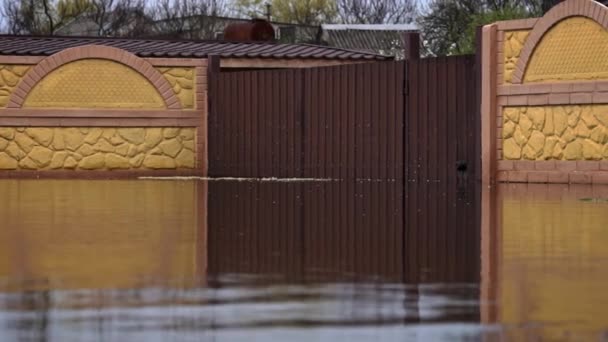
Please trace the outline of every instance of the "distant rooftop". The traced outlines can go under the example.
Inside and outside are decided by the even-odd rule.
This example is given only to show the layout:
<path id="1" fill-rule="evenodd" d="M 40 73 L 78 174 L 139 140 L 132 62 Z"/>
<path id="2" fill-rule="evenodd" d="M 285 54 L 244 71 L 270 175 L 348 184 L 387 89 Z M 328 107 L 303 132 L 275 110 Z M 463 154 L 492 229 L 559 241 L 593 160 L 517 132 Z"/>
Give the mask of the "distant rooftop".
<path id="1" fill-rule="evenodd" d="M 383 31 L 417 31 L 418 29 L 417 25 L 413 24 L 325 24 L 321 25 L 323 30 L 360 30 Z"/>
<path id="2" fill-rule="evenodd" d="M 402 24 L 384 25 L 367 24 L 363 25 L 322 25 L 322 40 L 331 46 L 347 49 L 351 49 L 373 53 L 379 53 L 388 56 L 394 56 L 400 59 L 404 57 L 403 34 L 407 32 L 414 32 L 418 31 L 418 27 L 414 24 Z"/>

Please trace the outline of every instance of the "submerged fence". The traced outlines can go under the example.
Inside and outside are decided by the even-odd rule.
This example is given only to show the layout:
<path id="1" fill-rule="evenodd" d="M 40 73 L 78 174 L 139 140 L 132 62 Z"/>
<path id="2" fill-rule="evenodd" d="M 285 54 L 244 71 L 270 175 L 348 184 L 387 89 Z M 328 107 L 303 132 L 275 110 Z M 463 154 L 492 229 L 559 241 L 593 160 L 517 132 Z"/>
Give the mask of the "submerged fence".
<path id="1" fill-rule="evenodd" d="M 212 68 L 209 78 L 209 176 L 236 177 L 327 178 L 347 181 L 281 185 L 253 185 L 244 193 L 241 187 L 219 186 L 209 194 L 223 199 L 216 203 L 232 203 L 226 207 L 210 209 L 210 221 L 222 227 L 209 236 L 216 246 L 252 246 L 230 236 L 234 229 L 259 242 L 252 250 L 236 247 L 233 252 L 241 254 L 230 261 L 217 258 L 216 271 L 265 269 L 274 270 L 306 269 L 337 270 L 341 273 L 361 273 L 361 269 L 377 270 L 382 277 L 404 279 L 452 279 L 471 280 L 480 273 L 452 272 L 478 260 L 479 240 L 470 238 L 479 232 L 479 192 L 475 190 L 462 191 L 480 179 L 479 59 L 475 56 L 449 57 L 301 69 L 225 72 Z M 328 247 L 319 254 L 310 250 L 317 244 Z M 426 268 L 438 270 L 441 275 L 424 273 Z M 276 258 L 267 253 L 272 250 L 286 258 Z M 252 221 L 249 215 L 233 215 L 240 211 L 252 213 Z M 238 259 L 244 264 L 231 264 Z"/>

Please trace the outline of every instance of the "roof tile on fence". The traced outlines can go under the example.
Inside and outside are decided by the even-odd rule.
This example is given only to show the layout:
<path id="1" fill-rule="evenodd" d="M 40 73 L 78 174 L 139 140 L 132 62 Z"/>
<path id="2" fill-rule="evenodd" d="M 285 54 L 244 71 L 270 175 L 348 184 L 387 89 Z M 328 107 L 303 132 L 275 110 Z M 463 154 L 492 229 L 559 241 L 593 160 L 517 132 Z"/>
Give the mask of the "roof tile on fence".
<path id="1" fill-rule="evenodd" d="M 88 45 L 104 45 L 123 49 L 141 57 L 153 57 L 202 58 L 212 55 L 228 58 L 293 58 L 326 59 L 375 60 L 384 60 L 392 58 L 377 54 L 325 46 L 320 46 L 308 44 L 282 44 L 262 42 L 193 41 L 183 40 L 165 40 L 118 38 L 35 36 L 18 36 L 0 35 L 0 55 L 48 56 L 67 48 Z"/>

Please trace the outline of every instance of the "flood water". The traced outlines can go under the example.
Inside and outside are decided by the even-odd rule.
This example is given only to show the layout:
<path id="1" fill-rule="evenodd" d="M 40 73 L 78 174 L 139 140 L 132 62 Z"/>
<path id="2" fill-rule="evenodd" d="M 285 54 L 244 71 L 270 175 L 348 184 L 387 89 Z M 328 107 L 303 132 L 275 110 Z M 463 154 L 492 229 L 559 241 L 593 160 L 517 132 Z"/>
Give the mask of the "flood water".
<path id="1" fill-rule="evenodd" d="M 130 180 L 124 181 L 38 180 L 0 180 L 0 341 L 424 341 L 608 341 L 608 187 L 553 185 L 502 185 L 493 189 L 480 189 L 477 184 L 452 185 L 425 184 L 403 194 L 396 182 L 285 182 Z"/>

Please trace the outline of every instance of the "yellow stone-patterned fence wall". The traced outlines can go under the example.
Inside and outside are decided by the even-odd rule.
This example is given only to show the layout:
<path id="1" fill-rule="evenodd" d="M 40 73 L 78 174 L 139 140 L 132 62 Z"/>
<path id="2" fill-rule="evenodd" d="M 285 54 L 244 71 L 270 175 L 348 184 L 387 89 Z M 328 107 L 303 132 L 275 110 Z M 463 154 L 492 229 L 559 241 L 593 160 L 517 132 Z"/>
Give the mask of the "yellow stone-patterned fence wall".
<path id="1" fill-rule="evenodd" d="M 155 169 L 195 168 L 195 128 L 151 128 L 63 127 L 6 127 L 0 129 L 0 156 L 0 169 L 7 170 L 25 169 L 30 170 L 56 170 L 60 169 L 81 170 Z"/>
<path id="2" fill-rule="evenodd" d="M 482 42 L 482 154 L 484 182 L 577 183 L 608 183 L 608 8 L 592 0 L 566 0 L 553 8 L 542 18 L 498 22 L 484 27 Z"/>
<path id="3" fill-rule="evenodd" d="M 13 56 L 0 56 L 0 176 L 18 177 L 25 174 L 40 176 L 51 175 L 98 174 L 102 177 L 112 171 L 114 175 L 194 175 L 203 176 L 206 172 L 206 124 L 207 62 L 203 59 L 140 58 L 120 49 L 103 46 L 84 46 L 64 50 L 50 57 L 24 58 Z"/>

